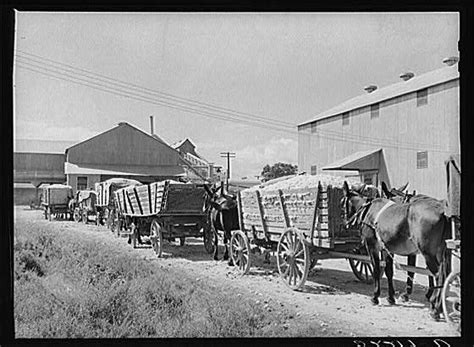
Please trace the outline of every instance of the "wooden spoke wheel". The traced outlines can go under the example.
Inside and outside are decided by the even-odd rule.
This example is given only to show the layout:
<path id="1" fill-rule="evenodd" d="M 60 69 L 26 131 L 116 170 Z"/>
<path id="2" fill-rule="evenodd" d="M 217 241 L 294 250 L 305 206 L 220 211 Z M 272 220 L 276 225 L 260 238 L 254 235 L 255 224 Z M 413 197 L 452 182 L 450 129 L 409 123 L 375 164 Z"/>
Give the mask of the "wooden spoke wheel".
<path id="1" fill-rule="evenodd" d="M 150 228 L 150 239 L 152 247 L 157 256 L 160 257 L 162 256 L 163 246 L 163 237 L 162 228 L 159 224 L 157 220 L 156 219 L 152 221 Z"/>
<path id="2" fill-rule="evenodd" d="M 362 282 L 368 284 L 373 283 L 373 266 L 370 260 L 366 261 L 350 258 L 348 258 L 349 263 L 352 270 L 357 279 Z M 367 251 L 365 246 L 361 246 L 353 251 L 354 254 L 359 255 L 367 255 Z M 382 268 L 380 273 L 383 273 Z"/>
<path id="3" fill-rule="evenodd" d="M 309 248 L 302 238 L 302 237 L 295 229 L 291 228 L 285 231 L 281 236 L 277 246 L 277 264 L 280 276 L 287 286 L 294 290 L 298 290 L 302 288 L 307 278 L 310 266 L 310 259 Z"/>
<path id="4" fill-rule="evenodd" d="M 73 215 L 74 221 L 79 222 L 81 221 L 81 216 L 79 208 L 75 208 L 74 210 L 74 214 Z"/>
<path id="5" fill-rule="evenodd" d="M 442 292 L 442 301 L 443 311 L 446 321 L 459 326 L 460 328 L 461 318 L 461 277 L 459 272 L 451 272 L 447 278 L 443 287 Z"/>
<path id="6" fill-rule="evenodd" d="M 248 238 L 241 230 L 236 230 L 232 235 L 230 242 L 230 255 L 235 267 L 236 265 L 243 275 L 248 273 L 250 268 L 250 246 Z"/>
<path id="7" fill-rule="evenodd" d="M 185 244 L 185 237 L 181 237 L 180 236 L 179 241 L 180 246 L 184 246 Z"/>
<path id="8" fill-rule="evenodd" d="M 211 226 L 209 225 L 205 225 L 204 228 L 203 233 L 204 245 L 205 249 L 208 254 L 213 254 L 215 250 L 215 238 L 216 236 Z"/>

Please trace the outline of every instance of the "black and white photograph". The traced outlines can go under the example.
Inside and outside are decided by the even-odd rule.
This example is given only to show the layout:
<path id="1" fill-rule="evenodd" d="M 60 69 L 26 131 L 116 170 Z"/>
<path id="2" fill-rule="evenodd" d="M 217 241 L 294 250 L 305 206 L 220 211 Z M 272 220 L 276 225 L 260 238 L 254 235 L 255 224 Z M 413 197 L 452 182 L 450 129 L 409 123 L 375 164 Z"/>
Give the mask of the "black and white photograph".
<path id="1" fill-rule="evenodd" d="M 460 13 L 447 11 L 401 12 L 288 12 L 32 11 L 17 9 L 14 15 L 13 84 L 13 319 L 15 339 L 247 338 L 344 338 L 355 346 L 369 346 L 367 339 L 383 336 L 394 346 L 397 338 L 412 339 L 429 337 L 439 346 L 450 346 L 446 339 L 463 337 L 461 313 L 461 192 Z"/>

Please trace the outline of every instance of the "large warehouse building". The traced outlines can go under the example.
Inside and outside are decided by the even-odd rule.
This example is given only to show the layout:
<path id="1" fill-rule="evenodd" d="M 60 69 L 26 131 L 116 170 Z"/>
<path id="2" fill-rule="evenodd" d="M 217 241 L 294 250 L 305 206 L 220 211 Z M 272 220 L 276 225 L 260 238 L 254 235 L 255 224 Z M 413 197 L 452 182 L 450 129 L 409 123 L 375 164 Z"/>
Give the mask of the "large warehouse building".
<path id="1" fill-rule="evenodd" d="M 298 165 L 300 171 L 315 173 L 335 173 L 345 176 L 359 176 L 363 182 L 379 185 L 384 180 L 389 186 L 399 186 L 409 182 L 412 190 L 439 198 L 446 198 L 446 176 L 444 162 L 451 155 L 460 155 L 459 102 L 459 76 L 457 58 L 445 59 L 446 67 L 417 76 L 410 72 L 401 74 L 402 81 L 379 89 L 375 86 L 365 87 L 366 93 L 349 100 L 305 122 L 298 125 L 299 141 Z"/>

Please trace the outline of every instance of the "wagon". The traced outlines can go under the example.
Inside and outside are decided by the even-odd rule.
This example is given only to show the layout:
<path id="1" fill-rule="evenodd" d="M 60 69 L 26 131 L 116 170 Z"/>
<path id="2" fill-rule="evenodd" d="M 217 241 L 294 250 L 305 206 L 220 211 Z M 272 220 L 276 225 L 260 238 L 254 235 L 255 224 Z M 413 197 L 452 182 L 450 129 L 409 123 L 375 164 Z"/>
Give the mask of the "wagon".
<path id="1" fill-rule="evenodd" d="M 342 188 L 324 184 L 320 182 L 316 188 L 292 189 L 280 189 L 272 191 L 246 190 L 238 192 L 238 208 L 240 230 L 234 231 L 231 238 L 231 257 L 243 274 L 248 273 L 250 268 L 250 255 L 251 247 L 262 247 L 277 253 L 277 264 L 280 275 L 286 285 L 295 290 L 301 289 L 306 281 L 310 268 L 314 266 L 318 259 L 341 258 L 348 259 L 353 272 L 358 279 L 364 282 L 371 282 L 373 270 L 370 260 L 361 244 L 360 232 L 356 229 L 347 229 L 344 223 L 345 219 L 344 212 L 339 205 L 343 195 Z"/>
<path id="2" fill-rule="evenodd" d="M 76 193 L 76 205 L 74 209 L 74 219 L 77 223 L 81 221 L 84 223 L 88 223 L 90 219 L 95 221 L 97 217 L 96 203 L 97 199 L 97 192 L 90 190 L 83 190 Z"/>
<path id="3" fill-rule="evenodd" d="M 460 196 L 461 174 L 459 160 L 452 156 L 446 162 L 448 197 L 448 208 L 446 213 L 450 220 L 451 224 L 451 238 L 446 240 L 446 244 L 452 255 L 452 260 L 456 258 L 460 261 L 461 256 L 460 241 Z M 443 311 L 446 321 L 455 324 L 460 331 L 461 317 L 461 276 L 458 263 L 445 280 L 442 291 L 442 299 Z M 451 261 L 452 265 L 456 265 Z"/>
<path id="4" fill-rule="evenodd" d="M 115 192 L 117 208 L 121 219 L 119 234 L 124 235 L 129 235 L 134 248 L 140 236 L 148 236 L 154 250 L 158 257 L 162 255 L 164 239 L 170 241 L 178 238 L 183 246 L 187 237 L 203 237 L 205 248 L 209 254 L 213 251 L 212 238 L 208 217 L 203 208 L 205 196 L 205 191 L 203 185 L 178 183 L 168 180 L 147 185 L 137 186 L 132 186 L 120 189 Z"/>
<path id="5" fill-rule="evenodd" d="M 66 185 L 56 184 L 52 184 L 54 185 L 49 185 L 43 188 L 42 197 L 42 201 L 41 203 L 43 207 L 45 219 L 47 219 L 51 221 L 53 216 L 56 218 L 61 217 L 68 218 L 72 218 L 72 211 L 69 210 L 69 200 L 73 198 L 72 187 Z"/>
<path id="6" fill-rule="evenodd" d="M 115 198 L 114 192 L 118 189 L 123 188 L 129 186 L 134 186 L 141 185 L 141 183 L 135 180 L 130 179 L 118 178 L 114 178 L 95 184 L 95 191 L 97 192 L 96 211 L 96 221 L 97 225 L 106 225 L 113 230 L 114 226 L 113 223 L 116 205 L 114 200 Z"/>

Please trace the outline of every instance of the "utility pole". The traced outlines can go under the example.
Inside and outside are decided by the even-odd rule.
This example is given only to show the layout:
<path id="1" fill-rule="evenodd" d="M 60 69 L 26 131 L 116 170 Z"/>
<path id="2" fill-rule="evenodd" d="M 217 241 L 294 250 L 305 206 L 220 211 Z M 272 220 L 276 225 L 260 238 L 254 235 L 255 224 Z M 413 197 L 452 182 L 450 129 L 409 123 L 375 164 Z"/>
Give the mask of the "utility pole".
<path id="1" fill-rule="evenodd" d="M 227 169 L 226 182 L 226 186 L 227 192 L 229 187 L 230 171 L 230 160 L 231 158 L 235 158 L 235 153 L 231 152 L 221 152 L 221 157 L 226 157 L 227 159 Z"/>

